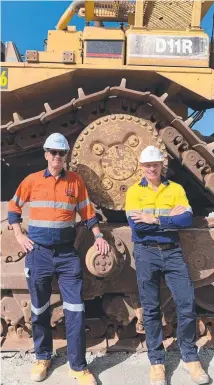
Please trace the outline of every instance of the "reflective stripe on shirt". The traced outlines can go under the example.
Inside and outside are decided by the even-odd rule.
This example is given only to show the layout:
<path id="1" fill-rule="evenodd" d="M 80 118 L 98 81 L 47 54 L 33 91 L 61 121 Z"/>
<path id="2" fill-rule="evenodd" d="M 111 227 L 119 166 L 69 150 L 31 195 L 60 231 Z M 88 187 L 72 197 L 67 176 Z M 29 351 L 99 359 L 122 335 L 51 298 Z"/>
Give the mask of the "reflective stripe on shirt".
<path id="1" fill-rule="evenodd" d="M 43 207 L 46 208 L 54 208 L 63 209 L 67 210 L 74 211 L 76 204 L 74 204 L 63 202 L 45 201 L 31 201 L 30 203 L 30 207 L 35 208 Z"/>
<path id="2" fill-rule="evenodd" d="M 25 204 L 24 203 L 17 195 L 13 195 L 15 196 L 11 199 L 17 204 L 17 206 L 21 207 Z"/>
<path id="3" fill-rule="evenodd" d="M 86 199 L 85 200 L 78 203 L 77 206 L 77 210 L 79 210 L 85 207 L 89 204 L 90 204 L 90 200 L 88 198 Z"/>
<path id="4" fill-rule="evenodd" d="M 158 209 L 146 208 L 142 210 L 138 210 L 140 209 L 126 211 L 126 215 L 128 219 L 134 213 L 138 213 L 151 214 L 155 216 L 169 216 L 170 213 L 172 209 Z M 187 207 L 185 211 L 187 212 L 191 212 L 192 214 L 192 209 L 191 207 Z"/>

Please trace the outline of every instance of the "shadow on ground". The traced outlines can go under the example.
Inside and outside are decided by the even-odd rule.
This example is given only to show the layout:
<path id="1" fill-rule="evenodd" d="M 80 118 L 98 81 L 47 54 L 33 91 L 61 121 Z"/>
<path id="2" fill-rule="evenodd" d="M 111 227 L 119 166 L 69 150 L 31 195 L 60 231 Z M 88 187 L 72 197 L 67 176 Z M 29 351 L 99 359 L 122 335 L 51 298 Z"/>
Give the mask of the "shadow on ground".
<path id="1" fill-rule="evenodd" d="M 96 355 L 88 353 L 87 354 L 88 367 L 95 376 L 97 380 L 97 385 L 104 385 L 109 383 L 107 378 L 104 382 L 101 374 L 113 368 L 128 360 L 127 364 L 129 368 L 130 377 L 127 378 L 125 371 L 121 370 L 120 377 L 120 383 L 123 383 L 127 385 L 135 385 L 134 378 L 132 378 L 132 369 L 136 368 L 139 371 L 138 384 L 149 383 L 149 362 L 146 353 L 128 353 L 122 352 L 118 353 L 114 352 L 115 353 L 100 353 Z M 183 372 L 182 366 L 180 358 L 180 353 L 178 349 L 171 350 L 166 352 L 166 369 L 167 385 L 175 384 L 175 377 L 173 382 L 172 379 L 176 371 L 176 377 L 181 376 L 181 383 L 184 377 L 187 384 L 192 383 L 188 373 Z M 57 351 L 57 355 L 52 359 L 52 366 L 47 376 L 50 377 L 54 371 L 67 362 L 66 349 L 62 348 Z M 201 348 L 199 352 L 199 357 L 205 371 L 208 372 L 211 361 L 214 357 L 214 349 Z M 213 384 L 213 380 L 211 378 L 209 384 Z M 114 374 L 111 381 L 114 382 Z M 68 371 L 69 369 L 69 365 L 67 365 Z M 179 375 L 179 371 L 183 373 Z M 113 374 L 116 371 L 112 371 Z"/>
<path id="2" fill-rule="evenodd" d="M 180 357 L 180 352 L 178 348 L 174 350 L 170 350 L 170 353 L 166 351 L 166 369 L 167 385 L 171 385 L 171 383 L 172 377 L 174 373 L 179 366 L 179 364 L 182 369 L 182 365 Z M 214 349 L 201 348 L 199 352 L 199 358 L 201 363 L 204 370 L 208 373 L 210 364 L 212 360 L 214 357 Z M 213 380 L 211 377 L 210 380 L 209 385 L 213 384 Z M 186 376 L 190 378 L 189 374 L 187 373 L 186 372 Z"/>

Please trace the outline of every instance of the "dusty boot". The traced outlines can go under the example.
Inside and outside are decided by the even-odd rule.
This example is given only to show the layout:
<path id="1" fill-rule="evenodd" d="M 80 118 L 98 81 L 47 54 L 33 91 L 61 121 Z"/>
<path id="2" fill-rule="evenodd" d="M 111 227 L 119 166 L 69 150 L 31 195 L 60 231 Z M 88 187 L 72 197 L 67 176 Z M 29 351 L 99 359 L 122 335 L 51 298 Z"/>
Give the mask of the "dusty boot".
<path id="1" fill-rule="evenodd" d="M 192 380 L 196 383 L 200 385 L 209 383 L 209 377 L 202 368 L 200 363 L 199 361 L 196 361 L 192 362 L 183 362 L 183 367 L 191 376 Z"/>
<path id="2" fill-rule="evenodd" d="M 94 376 L 92 375 L 88 369 L 87 369 L 80 371 L 75 371 L 70 368 L 69 373 L 69 375 L 73 378 L 77 379 L 78 383 L 78 385 L 97 385 L 97 383 Z"/>
<path id="3" fill-rule="evenodd" d="M 165 366 L 162 364 L 157 364 L 155 365 L 151 365 L 150 370 L 150 384 L 153 385 L 166 385 L 165 372 Z"/>
<path id="4" fill-rule="evenodd" d="M 44 380 L 47 375 L 48 368 L 51 366 L 51 360 L 36 360 L 35 364 L 33 366 L 31 373 L 31 380 L 34 381 L 39 382 Z"/>

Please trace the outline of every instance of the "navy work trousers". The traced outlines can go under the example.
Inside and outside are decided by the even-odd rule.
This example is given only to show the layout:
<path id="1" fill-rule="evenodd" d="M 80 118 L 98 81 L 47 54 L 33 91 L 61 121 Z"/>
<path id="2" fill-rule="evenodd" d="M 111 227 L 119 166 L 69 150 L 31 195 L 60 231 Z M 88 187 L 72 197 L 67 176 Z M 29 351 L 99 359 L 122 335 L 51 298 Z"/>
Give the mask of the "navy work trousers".
<path id="1" fill-rule="evenodd" d="M 34 249 L 26 254 L 25 265 L 25 273 L 29 290 L 31 297 L 31 308 L 33 337 L 36 356 L 38 360 L 47 360 L 51 358 L 52 352 L 52 337 L 50 323 L 50 299 L 52 288 L 52 281 L 54 274 L 58 281 L 59 287 L 62 297 L 66 328 L 67 348 L 68 358 L 71 368 L 77 371 L 85 369 L 87 365 L 85 358 L 86 347 L 85 334 L 85 317 L 84 306 L 82 296 L 82 270 L 79 257 L 73 245 L 66 245 L 58 246 L 54 249 L 50 249 L 34 244 Z"/>
<path id="2" fill-rule="evenodd" d="M 178 247 L 174 249 L 166 250 L 162 250 L 136 243 L 134 246 L 134 253 L 139 293 L 142 306 L 144 310 L 144 325 L 146 333 L 146 341 L 148 350 L 148 354 L 151 364 L 163 364 L 165 356 L 164 348 L 162 341 L 163 339 L 160 306 L 160 280 L 161 276 L 165 276 L 165 281 L 171 292 L 176 305 L 177 317 L 177 340 L 183 361 L 186 362 L 198 361 L 197 350 L 195 343 L 196 335 L 196 316 L 194 290 L 189 274 L 188 268 L 183 258 L 182 249 Z"/>

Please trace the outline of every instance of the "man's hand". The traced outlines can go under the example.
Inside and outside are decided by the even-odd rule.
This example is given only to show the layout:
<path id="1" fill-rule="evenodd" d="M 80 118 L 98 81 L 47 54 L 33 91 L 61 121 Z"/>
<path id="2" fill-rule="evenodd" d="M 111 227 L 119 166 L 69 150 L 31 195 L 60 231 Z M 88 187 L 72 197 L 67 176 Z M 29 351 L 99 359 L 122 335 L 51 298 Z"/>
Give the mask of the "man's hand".
<path id="1" fill-rule="evenodd" d="M 155 216 L 151 214 L 147 214 L 142 212 L 133 212 L 131 215 L 131 217 L 134 221 L 136 223 L 141 223 L 141 222 L 149 224 L 153 224 L 157 223 L 157 218 L 155 218 Z"/>
<path id="2" fill-rule="evenodd" d="M 26 252 L 33 250 L 33 246 L 34 242 L 28 238 L 25 234 L 21 233 L 21 234 L 16 235 L 16 239 L 17 241 L 20 245 L 24 251 L 24 252 L 28 253 Z"/>
<path id="3" fill-rule="evenodd" d="M 170 212 L 169 216 L 174 216 L 182 214 L 186 211 L 186 207 L 179 205 L 177 206 L 175 206 Z"/>
<path id="4" fill-rule="evenodd" d="M 94 245 L 98 250 L 101 255 L 105 255 L 109 252 L 110 248 L 109 244 L 102 238 L 97 238 L 95 241 Z"/>

